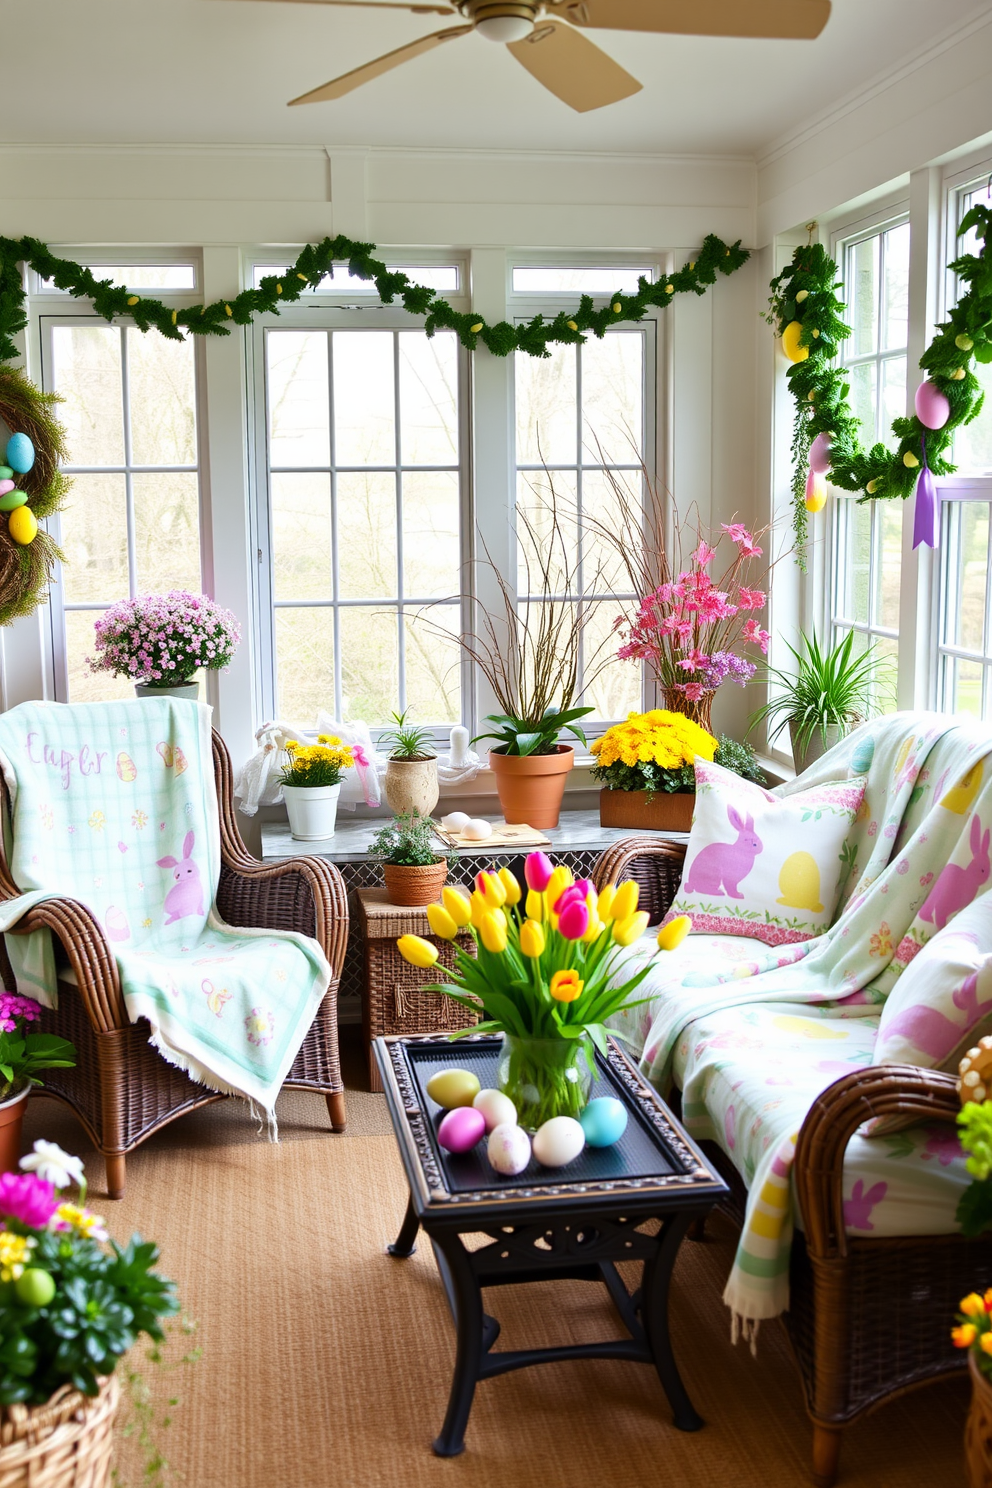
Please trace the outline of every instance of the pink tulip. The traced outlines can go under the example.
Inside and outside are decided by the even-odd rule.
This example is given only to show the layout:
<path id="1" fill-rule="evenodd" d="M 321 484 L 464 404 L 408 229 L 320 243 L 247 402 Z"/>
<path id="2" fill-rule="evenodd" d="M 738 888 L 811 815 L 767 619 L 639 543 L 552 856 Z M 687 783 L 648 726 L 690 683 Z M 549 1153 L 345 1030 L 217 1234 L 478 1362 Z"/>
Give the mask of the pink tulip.
<path id="1" fill-rule="evenodd" d="M 560 915 L 565 906 L 572 902 L 584 902 L 585 895 L 576 883 L 565 888 L 552 906 L 553 912 Z"/>
<path id="2" fill-rule="evenodd" d="M 583 900 L 587 900 L 591 894 L 595 896 L 596 891 L 595 886 L 591 880 L 587 878 L 576 880 L 575 886 L 581 893 Z"/>
<path id="3" fill-rule="evenodd" d="M 525 861 L 525 876 L 528 888 L 535 892 L 541 893 L 545 891 L 553 871 L 553 865 L 545 853 L 538 851 L 528 855 Z"/>
<path id="4" fill-rule="evenodd" d="M 588 930 L 590 919 L 588 906 L 583 900 L 573 899 L 565 905 L 559 916 L 558 928 L 560 933 L 567 939 L 576 941 L 581 940 Z"/>

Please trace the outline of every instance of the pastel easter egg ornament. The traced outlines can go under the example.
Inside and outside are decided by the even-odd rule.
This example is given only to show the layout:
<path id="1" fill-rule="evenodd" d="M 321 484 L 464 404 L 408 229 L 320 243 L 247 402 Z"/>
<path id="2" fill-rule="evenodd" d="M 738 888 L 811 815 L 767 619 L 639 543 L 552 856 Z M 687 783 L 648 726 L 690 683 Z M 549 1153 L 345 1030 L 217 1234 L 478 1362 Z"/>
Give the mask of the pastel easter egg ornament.
<path id="1" fill-rule="evenodd" d="M 805 851 L 798 851 L 786 857 L 779 874 L 780 896 L 776 902 L 783 906 L 806 910 L 811 913 L 820 914 L 825 908 L 820 900 L 820 872 L 819 867 L 812 855 Z"/>
<path id="2" fill-rule="evenodd" d="M 492 1132 L 498 1125 L 516 1125 L 517 1113 L 514 1104 L 504 1093 L 496 1089 L 482 1089 L 473 1100 L 473 1108 L 481 1112 L 484 1118 L 487 1132 Z"/>
<path id="3" fill-rule="evenodd" d="M 803 329 L 801 321 L 793 320 L 787 324 L 782 334 L 781 341 L 783 350 L 791 362 L 798 363 L 806 360 L 809 355 L 809 347 L 800 344 L 800 338 Z"/>
<path id="4" fill-rule="evenodd" d="M 440 1070 L 430 1078 L 426 1087 L 429 1098 L 444 1109 L 451 1110 L 461 1107 L 471 1107 L 480 1090 L 480 1082 L 477 1076 L 470 1071 L 456 1068 Z"/>
<path id="5" fill-rule="evenodd" d="M 578 1118 L 588 1146 L 594 1148 L 605 1148 L 613 1145 L 622 1137 L 627 1125 L 628 1118 L 626 1109 L 621 1101 L 613 1097 L 597 1097 L 589 1102 Z"/>
<path id="6" fill-rule="evenodd" d="M 38 534 L 38 522 L 30 508 L 26 505 L 22 505 L 10 513 L 8 528 L 11 539 L 23 547 L 29 545 Z"/>
<path id="7" fill-rule="evenodd" d="M 14 472 L 12 468 L 6 465 L 0 465 L 0 480 L 10 480 L 14 477 Z"/>
<path id="8" fill-rule="evenodd" d="M 440 1123 L 438 1130 L 438 1142 L 452 1154 L 461 1154 L 470 1151 L 485 1134 L 485 1120 L 481 1112 L 470 1106 L 463 1106 L 447 1113 Z"/>
<path id="9" fill-rule="evenodd" d="M 25 505 L 27 501 L 27 493 L 17 489 L 9 482 L 1 482 L 0 487 L 4 492 L 0 497 L 0 512 L 10 512 Z"/>
<path id="10" fill-rule="evenodd" d="M 489 1162 L 496 1172 L 502 1176 L 515 1176 L 524 1171 L 531 1159 L 531 1142 L 526 1132 L 517 1125 L 506 1123 L 495 1127 L 490 1134 L 487 1145 L 487 1154 Z"/>
<path id="11" fill-rule="evenodd" d="M 931 381 L 925 380 L 917 387 L 914 399 L 916 414 L 922 424 L 929 429 L 938 430 L 946 424 L 950 416 L 950 404 L 945 394 Z"/>
<path id="12" fill-rule="evenodd" d="M 28 436 L 22 433 L 15 433 L 9 439 L 6 447 L 5 464 L 17 473 L 24 474 L 31 470 L 35 461 L 35 448 Z"/>
<path id="13" fill-rule="evenodd" d="M 822 475 L 811 467 L 807 475 L 804 504 L 807 510 L 814 514 L 822 510 L 826 503 L 827 496 L 825 483 Z"/>
<path id="14" fill-rule="evenodd" d="M 814 472 L 821 475 L 825 475 L 830 466 L 832 438 L 829 432 L 823 431 L 812 442 L 809 453 L 809 465 Z"/>
<path id="15" fill-rule="evenodd" d="M 579 1121 L 567 1116 L 558 1116 L 546 1121 L 535 1134 L 533 1140 L 533 1154 L 543 1166 L 552 1168 L 563 1167 L 577 1158 L 585 1147 L 585 1134 Z"/>

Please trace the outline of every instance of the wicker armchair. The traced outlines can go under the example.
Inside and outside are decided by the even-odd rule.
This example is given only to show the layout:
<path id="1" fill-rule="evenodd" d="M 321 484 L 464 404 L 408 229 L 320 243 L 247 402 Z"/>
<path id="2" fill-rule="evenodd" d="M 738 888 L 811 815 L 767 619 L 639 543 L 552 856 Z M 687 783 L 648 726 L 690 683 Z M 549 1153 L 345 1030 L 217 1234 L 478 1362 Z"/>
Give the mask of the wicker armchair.
<path id="1" fill-rule="evenodd" d="M 143 1019 L 131 1024 L 123 1000 L 116 962 L 99 924 L 84 905 L 65 898 L 37 904 L 19 923 L 15 934 L 47 927 L 54 933 L 58 960 L 72 969 L 75 981 L 59 978 L 59 1008 L 43 1014 L 42 1027 L 72 1040 L 79 1055 L 74 1069 L 48 1071 L 43 1092 L 70 1105 L 106 1161 L 108 1196 L 119 1199 L 125 1191 L 125 1156 L 154 1132 L 180 1116 L 226 1096 L 205 1088 L 165 1061 L 149 1042 L 149 1024 Z M 213 733 L 213 759 L 219 807 L 222 863 L 216 903 L 219 912 L 228 925 L 298 931 L 318 940 L 335 975 L 286 1081 L 287 1086 L 323 1092 L 334 1132 L 343 1132 L 346 1118 L 337 1036 L 337 989 L 348 931 L 348 912 L 343 882 L 336 868 L 319 858 L 301 857 L 266 867 L 252 857 L 243 843 L 234 814 L 230 757 L 221 737 Z M 18 896 L 0 844 L 0 901 Z M 11 969 L 0 937 L 0 972 L 11 987 Z M 4 792 L 3 810 L 10 807 Z"/>
<path id="2" fill-rule="evenodd" d="M 791 1302 L 783 1318 L 802 1380 L 807 1409 L 814 1427 L 812 1477 L 818 1488 L 829 1488 L 836 1478 L 843 1427 L 893 1395 L 954 1371 L 964 1372 L 967 1361 L 949 1346 L 949 1327 L 962 1291 L 992 1286 L 992 1245 L 987 1237 L 969 1241 L 958 1234 L 870 1239 L 846 1235 L 843 1216 L 842 1181 L 846 1146 L 864 1122 L 879 1115 L 953 1124 L 959 1105 L 953 1077 L 907 1065 L 885 1065 L 856 1071 L 831 1084 L 814 1102 L 801 1127 L 794 1164 L 795 1191 L 804 1228 L 794 1238 L 790 1274 Z M 634 837 L 613 847 L 600 858 L 594 877 L 597 887 L 631 878 L 641 883 L 653 921 L 661 918 L 678 885 L 684 845 Z M 740 1223 L 747 1193 L 737 1171 L 716 1144 L 702 1144 L 733 1190 L 725 1208 Z"/>

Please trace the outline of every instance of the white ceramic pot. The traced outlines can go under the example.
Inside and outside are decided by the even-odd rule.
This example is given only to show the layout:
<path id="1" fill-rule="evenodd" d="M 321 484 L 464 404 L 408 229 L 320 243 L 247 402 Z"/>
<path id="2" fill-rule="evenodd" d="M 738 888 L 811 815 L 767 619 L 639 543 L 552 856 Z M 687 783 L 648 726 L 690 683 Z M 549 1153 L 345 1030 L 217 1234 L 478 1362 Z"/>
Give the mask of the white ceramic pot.
<path id="1" fill-rule="evenodd" d="M 149 697 L 162 697 L 185 698 L 196 702 L 200 685 L 196 682 L 171 687 L 162 687 L 145 684 L 135 684 L 135 691 L 138 698 Z"/>
<path id="2" fill-rule="evenodd" d="M 283 785 L 283 791 L 289 817 L 291 832 L 294 839 L 305 841 L 322 840 L 330 837 L 334 834 L 338 801 L 341 787 L 339 783 L 332 786 L 315 787 Z"/>
<path id="3" fill-rule="evenodd" d="M 387 763 L 384 781 L 384 792 L 387 803 L 395 816 L 408 815 L 415 811 L 422 817 L 428 817 L 438 803 L 439 791 L 436 756 L 430 756 L 419 760 L 406 760 L 390 758 Z"/>
<path id="4" fill-rule="evenodd" d="M 839 725 L 829 724 L 826 728 L 826 741 L 819 727 L 815 729 L 804 749 L 799 747 L 794 722 L 790 720 L 789 727 L 795 766 L 797 775 L 801 775 L 817 760 L 836 745 L 844 735 Z"/>

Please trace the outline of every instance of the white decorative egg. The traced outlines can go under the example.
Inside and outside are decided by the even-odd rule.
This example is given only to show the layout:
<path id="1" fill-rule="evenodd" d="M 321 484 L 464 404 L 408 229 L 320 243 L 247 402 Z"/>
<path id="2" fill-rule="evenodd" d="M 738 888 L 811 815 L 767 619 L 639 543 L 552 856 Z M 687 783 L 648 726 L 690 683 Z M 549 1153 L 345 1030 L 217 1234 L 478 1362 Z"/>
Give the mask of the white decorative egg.
<path id="1" fill-rule="evenodd" d="M 482 1089 L 475 1097 L 472 1103 L 475 1109 L 481 1111 L 486 1123 L 486 1129 L 488 1133 L 498 1126 L 506 1124 L 515 1126 L 517 1119 L 517 1113 L 514 1104 L 507 1096 L 497 1089 Z"/>
<path id="2" fill-rule="evenodd" d="M 460 834 L 469 840 L 476 841 L 484 840 L 492 835 L 492 826 L 489 822 L 482 819 L 467 819 Z"/>
<path id="3" fill-rule="evenodd" d="M 585 1145 L 585 1134 L 580 1123 L 571 1117 L 559 1116 L 549 1120 L 540 1127 L 533 1138 L 533 1152 L 538 1161 L 545 1167 L 561 1167 L 571 1162 L 580 1155 Z"/>
<path id="4" fill-rule="evenodd" d="M 466 813 L 460 811 L 456 811 L 445 815 L 442 819 L 441 824 L 444 829 L 451 832 L 460 833 L 470 819 Z"/>
<path id="5" fill-rule="evenodd" d="M 505 1123 L 494 1128 L 488 1137 L 487 1152 L 489 1162 L 496 1172 L 504 1176 L 513 1176 L 519 1174 L 527 1167 L 531 1154 L 531 1143 L 526 1133 L 518 1125 Z"/>

